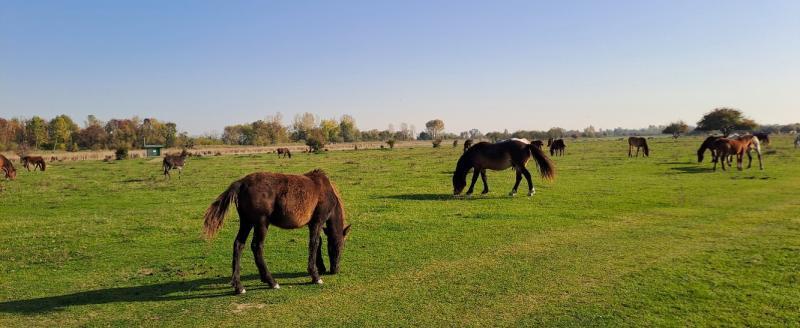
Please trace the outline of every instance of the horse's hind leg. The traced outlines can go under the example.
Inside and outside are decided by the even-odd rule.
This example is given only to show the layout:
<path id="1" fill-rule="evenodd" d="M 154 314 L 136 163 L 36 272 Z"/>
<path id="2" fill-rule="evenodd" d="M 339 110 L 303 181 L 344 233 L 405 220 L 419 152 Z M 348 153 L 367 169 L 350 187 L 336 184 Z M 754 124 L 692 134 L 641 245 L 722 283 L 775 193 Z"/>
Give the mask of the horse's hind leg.
<path id="1" fill-rule="evenodd" d="M 234 242 L 233 247 L 232 272 L 232 281 L 231 283 L 234 288 L 235 294 L 242 294 L 246 292 L 240 280 L 240 265 L 241 255 L 252 226 L 249 222 L 244 222 L 244 219 L 241 219 L 239 231 Z"/>
<path id="2" fill-rule="evenodd" d="M 254 236 L 251 242 L 251 249 L 253 253 L 256 265 L 258 269 L 261 281 L 268 284 L 272 288 L 277 289 L 281 288 L 273 278 L 265 262 L 263 255 L 264 241 L 269 228 L 265 217 L 261 222 L 255 226 L 254 232 Z"/>
<path id="3" fill-rule="evenodd" d="M 528 195 L 529 197 L 534 195 L 535 193 L 534 185 L 533 185 L 530 172 L 524 167 L 522 167 L 521 170 L 522 173 L 525 177 L 528 183 L 529 189 Z"/>
<path id="4" fill-rule="evenodd" d="M 481 194 L 487 194 L 489 191 L 488 183 L 487 182 L 486 171 L 484 168 L 480 173 L 484 188 Z"/>
<path id="5" fill-rule="evenodd" d="M 748 164 L 747 168 L 750 169 L 752 164 L 752 157 L 751 152 L 749 149 L 746 153 L 748 158 Z"/>
<path id="6" fill-rule="evenodd" d="M 522 174 L 520 170 L 516 170 L 516 168 L 515 167 L 516 175 L 516 180 L 514 186 L 512 190 L 509 194 L 509 196 L 515 196 L 517 192 L 519 184 L 520 184 L 522 176 Z"/>

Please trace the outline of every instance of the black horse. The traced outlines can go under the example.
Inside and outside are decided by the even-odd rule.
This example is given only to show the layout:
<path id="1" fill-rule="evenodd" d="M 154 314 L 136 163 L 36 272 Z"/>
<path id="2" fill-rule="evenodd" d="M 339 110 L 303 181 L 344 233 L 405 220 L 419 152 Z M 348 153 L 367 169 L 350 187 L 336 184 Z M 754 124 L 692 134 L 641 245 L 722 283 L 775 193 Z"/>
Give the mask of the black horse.
<path id="1" fill-rule="evenodd" d="M 526 168 L 527 163 L 532 156 L 536 162 L 542 178 L 548 180 L 554 179 L 556 173 L 554 165 L 542 150 L 531 144 L 518 140 L 509 140 L 493 144 L 486 142 L 480 142 L 472 146 L 459 158 L 452 180 L 455 195 L 459 195 L 466 186 L 466 177 L 469 171 L 473 170 L 472 182 L 465 195 L 470 196 L 473 192 L 474 186 L 480 174 L 484 185 L 483 194 L 489 193 L 486 175 L 486 169 L 497 170 L 504 170 L 512 166 L 516 172 L 516 181 L 510 195 L 515 196 L 523 174 L 527 180 L 529 188 L 528 196 L 532 196 L 535 192 L 530 173 Z"/>

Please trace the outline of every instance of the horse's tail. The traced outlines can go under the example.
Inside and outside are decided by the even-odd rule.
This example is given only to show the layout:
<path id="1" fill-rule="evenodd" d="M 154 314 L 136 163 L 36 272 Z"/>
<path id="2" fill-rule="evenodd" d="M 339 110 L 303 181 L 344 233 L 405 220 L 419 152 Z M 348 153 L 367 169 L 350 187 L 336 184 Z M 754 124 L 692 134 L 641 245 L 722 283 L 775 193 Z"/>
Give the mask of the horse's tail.
<path id="1" fill-rule="evenodd" d="M 221 228 L 230 204 L 231 203 L 238 203 L 238 195 L 242 182 L 240 181 L 236 181 L 230 185 L 228 189 L 218 196 L 218 198 L 209 206 L 204 215 L 204 235 L 209 239 L 214 237 L 220 228 Z"/>
<path id="2" fill-rule="evenodd" d="M 554 180 L 556 174 L 554 165 L 550 159 L 546 155 L 543 150 L 539 149 L 532 144 L 527 146 L 537 164 L 542 178 L 550 181 Z"/>

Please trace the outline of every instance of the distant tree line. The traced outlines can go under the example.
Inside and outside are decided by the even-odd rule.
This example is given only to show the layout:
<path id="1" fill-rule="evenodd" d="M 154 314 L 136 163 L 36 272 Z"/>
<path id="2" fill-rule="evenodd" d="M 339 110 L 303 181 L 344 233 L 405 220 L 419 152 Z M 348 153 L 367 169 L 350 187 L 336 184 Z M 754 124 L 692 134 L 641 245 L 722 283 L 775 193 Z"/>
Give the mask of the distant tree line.
<path id="1" fill-rule="evenodd" d="M 137 117 L 126 119 L 112 119 L 106 122 L 100 121 L 93 115 L 89 115 L 81 126 L 67 115 L 60 115 L 48 120 L 36 115 L 28 119 L 13 118 L 9 119 L 0 118 L 0 151 L 51 150 L 71 151 L 128 148 L 140 148 L 145 144 L 159 144 L 168 147 L 190 146 L 194 142 L 194 138 L 190 138 L 185 132 L 179 133 L 176 124 L 172 122 L 163 122 L 153 118 L 141 119 Z"/>
<path id="2" fill-rule="evenodd" d="M 425 129 L 417 134 L 415 125 L 400 123 L 397 129 L 392 123 L 384 130 L 359 130 L 354 117 L 345 114 L 338 118 L 321 119 L 312 113 L 297 114 L 289 125 L 283 125 L 283 116 L 279 113 L 250 123 L 225 126 L 221 136 L 212 134 L 191 137 L 185 132 L 179 132 L 175 123 L 160 121 L 154 118 L 113 119 L 103 122 L 90 114 L 81 126 L 67 115 L 59 115 L 49 120 L 36 116 L 26 119 L 14 118 L 8 119 L 0 118 L 0 151 L 51 150 L 64 150 L 69 151 L 111 149 L 135 149 L 147 144 L 157 144 L 169 147 L 192 147 L 196 145 L 214 145 L 218 144 L 263 146 L 291 142 L 305 143 L 316 150 L 330 143 L 365 141 L 380 141 L 431 140 L 440 142 L 444 139 L 485 139 L 495 141 L 512 138 L 542 139 L 553 138 L 590 138 L 644 135 L 671 134 L 675 137 L 685 134 L 718 132 L 726 135 L 738 131 L 752 131 L 759 128 L 761 132 L 780 133 L 800 132 L 800 123 L 784 125 L 759 125 L 751 119 L 745 117 L 740 110 L 725 107 L 715 109 L 705 114 L 694 128 L 682 121 L 673 122 L 667 125 L 653 125 L 639 129 L 600 129 L 590 126 L 580 130 L 572 130 L 556 127 L 545 130 L 492 131 L 484 134 L 478 128 L 456 134 L 445 132 L 445 124 L 440 118 L 426 122 Z"/>

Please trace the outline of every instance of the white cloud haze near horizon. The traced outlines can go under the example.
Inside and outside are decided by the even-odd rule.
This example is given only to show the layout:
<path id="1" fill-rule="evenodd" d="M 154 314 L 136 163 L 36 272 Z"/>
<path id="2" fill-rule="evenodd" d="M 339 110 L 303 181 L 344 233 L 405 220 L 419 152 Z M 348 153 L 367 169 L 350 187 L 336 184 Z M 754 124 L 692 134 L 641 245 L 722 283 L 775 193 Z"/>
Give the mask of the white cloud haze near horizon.
<path id="1" fill-rule="evenodd" d="M 7 1 L 0 5 L 0 117 L 69 115 L 79 123 L 90 113 L 102 118 L 151 117 L 176 122 L 180 130 L 196 134 L 223 130 L 224 126 L 250 122 L 281 112 L 287 125 L 296 113 L 311 112 L 323 118 L 353 115 L 360 129 L 385 129 L 391 124 L 410 123 L 421 132 L 427 120 L 442 118 L 448 131 L 543 130 L 556 126 L 577 130 L 592 125 L 600 129 L 637 128 L 683 120 L 692 125 L 714 107 L 735 107 L 763 125 L 800 122 L 800 1 L 673 1 L 557 2 L 506 1 L 475 4 L 461 2 L 343 3 L 317 3 L 205 2 L 195 1 L 111 3 L 100 1 Z"/>

